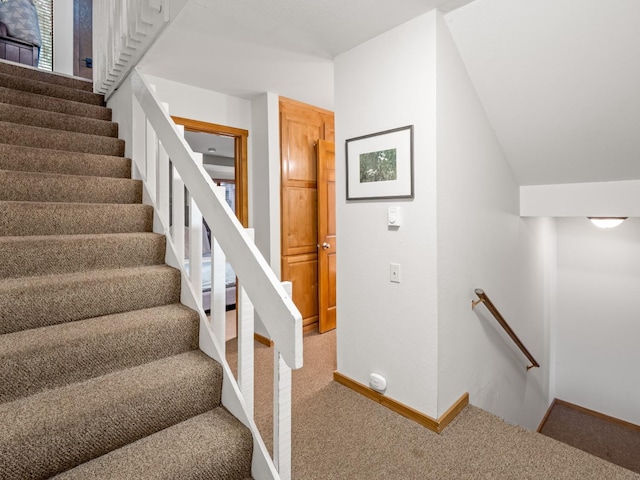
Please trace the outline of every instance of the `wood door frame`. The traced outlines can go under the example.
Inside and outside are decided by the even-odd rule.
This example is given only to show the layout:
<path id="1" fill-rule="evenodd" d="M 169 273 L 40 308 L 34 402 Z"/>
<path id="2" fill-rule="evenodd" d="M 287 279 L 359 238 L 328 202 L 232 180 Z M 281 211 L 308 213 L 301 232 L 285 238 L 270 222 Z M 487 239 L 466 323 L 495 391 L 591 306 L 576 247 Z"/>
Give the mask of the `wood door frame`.
<path id="1" fill-rule="evenodd" d="M 93 79 L 93 71 L 92 67 L 87 67 L 86 63 L 81 62 L 87 58 L 92 58 L 92 32 L 93 2 L 90 0 L 73 0 L 73 75 L 84 78 Z M 83 51 L 86 55 L 88 50 L 89 57 L 80 58 Z M 53 63 L 53 51 L 52 53 L 52 65 Z M 91 44 L 86 45 L 90 40 Z"/>
<path id="2" fill-rule="evenodd" d="M 177 124 L 184 126 L 185 130 L 196 132 L 202 132 L 234 138 L 234 153 L 235 157 L 234 162 L 236 190 L 236 216 L 242 225 L 247 229 L 249 216 L 248 207 L 248 138 L 249 134 L 248 130 L 231 127 L 175 116 L 172 116 L 173 121 Z"/>

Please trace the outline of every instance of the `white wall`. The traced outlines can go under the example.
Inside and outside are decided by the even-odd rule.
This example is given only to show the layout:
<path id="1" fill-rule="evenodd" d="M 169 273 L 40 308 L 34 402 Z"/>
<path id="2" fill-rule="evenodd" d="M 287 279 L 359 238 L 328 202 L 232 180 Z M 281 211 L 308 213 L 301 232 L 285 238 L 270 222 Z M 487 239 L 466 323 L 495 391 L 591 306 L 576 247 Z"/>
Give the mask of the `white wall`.
<path id="1" fill-rule="evenodd" d="M 278 278 L 281 278 L 280 245 L 280 146 L 279 123 L 279 97 L 272 93 L 265 93 L 254 98 L 251 103 L 252 109 L 252 127 L 250 139 L 253 153 L 250 168 L 252 175 L 253 201 L 250 207 L 251 223 L 255 230 L 255 240 L 256 244 Z M 257 313 L 256 332 L 265 337 L 271 338 Z"/>
<path id="2" fill-rule="evenodd" d="M 256 244 L 269 263 L 272 269 L 280 279 L 281 272 L 280 249 L 280 146 L 279 123 L 279 97 L 271 93 L 265 93 L 256 97 L 252 101 L 252 127 L 250 139 L 253 153 L 253 160 L 252 164 L 254 201 L 251 207 Z"/>
<path id="3" fill-rule="evenodd" d="M 437 349 L 435 191 L 435 12 L 414 19 L 335 58 L 336 186 L 338 248 L 337 279 L 338 325 L 337 340 L 338 372 L 368 386 L 370 372 L 377 372 L 386 377 L 388 384 L 386 395 L 431 416 L 437 414 Z M 346 202 L 344 143 L 346 139 L 406 125 L 414 125 L 414 157 L 415 199 Z M 388 206 L 399 206 L 402 210 L 402 226 L 396 231 L 388 229 L 386 221 Z M 390 263 L 400 263 L 402 284 L 389 283 Z"/>
<path id="4" fill-rule="evenodd" d="M 249 130 L 251 129 L 251 104 L 249 100 L 229 96 L 216 92 L 149 75 L 144 75 L 148 82 L 156 87 L 156 93 L 162 102 L 168 102 L 170 114 L 175 116 Z"/>
<path id="5" fill-rule="evenodd" d="M 550 220 L 532 219 L 523 220 L 519 216 L 519 187 L 488 120 L 445 22 L 438 14 L 437 31 L 437 194 L 439 359 L 438 412 L 441 416 L 450 405 L 467 390 L 471 403 L 518 424 L 535 429 L 548 406 L 549 345 L 548 334 L 550 316 L 545 311 L 546 286 L 552 275 L 552 267 L 546 260 L 553 243 L 553 225 Z M 482 288 L 502 313 L 513 329 L 542 367 L 526 371 L 527 360 L 503 333 L 495 320 L 483 305 L 471 310 L 475 288 Z"/>
<path id="6" fill-rule="evenodd" d="M 565 218 L 557 220 L 558 238 L 557 259 L 558 273 L 557 364 L 556 396 L 561 399 L 640 425 L 640 386 L 638 371 L 640 363 L 640 349 L 637 342 L 640 337 L 640 304 L 637 299 L 640 286 L 640 219 L 632 217 L 615 229 L 605 230 L 599 229 L 583 218 Z"/>
<path id="7" fill-rule="evenodd" d="M 623 217 L 640 216 L 640 180 L 624 180 L 618 181 L 543 185 L 528 185 L 520 187 L 520 215 L 525 216 L 583 217 L 592 216 L 613 216 Z"/>
<path id="8" fill-rule="evenodd" d="M 413 123 L 415 130 L 415 199 L 402 201 L 345 201 L 345 152 L 337 148 L 338 296 L 338 372 L 367 385 L 370 372 L 379 372 L 389 380 L 386 395 L 433 417 L 440 417 L 464 392 L 469 392 L 472 403 L 528 428 L 536 428 L 550 401 L 550 335 L 553 306 L 555 227 L 550 219 L 521 219 L 519 215 L 519 187 L 506 160 L 440 13 L 431 11 L 336 58 L 336 143 L 341 146 L 348 138 Z M 526 359 L 500 332 L 495 321 L 481 307 L 475 312 L 469 307 L 476 287 L 484 288 L 543 367 L 526 372 Z M 396 232 L 386 227 L 386 211 L 390 205 L 402 207 L 402 225 Z M 391 284 L 389 280 L 389 263 L 401 263 L 402 284 Z"/>
<path id="9" fill-rule="evenodd" d="M 73 39 L 74 35 L 73 6 L 73 0 L 56 0 L 53 4 L 53 30 L 54 34 L 53 43 L 53 71 L 69 75 L 73 75 L 73 60 L 74 46 Z"/>
<path id="10" fill-rule="evenodd" d="M 125 140 L 125 157 L 131 158 L 132 153 L 132 93 L 130 77 L 127 77 L 116 91 L 109 98 L 106 106 L 112 109 L 112 121 L 118 124 L 118 130 L 119 138 Z"/>

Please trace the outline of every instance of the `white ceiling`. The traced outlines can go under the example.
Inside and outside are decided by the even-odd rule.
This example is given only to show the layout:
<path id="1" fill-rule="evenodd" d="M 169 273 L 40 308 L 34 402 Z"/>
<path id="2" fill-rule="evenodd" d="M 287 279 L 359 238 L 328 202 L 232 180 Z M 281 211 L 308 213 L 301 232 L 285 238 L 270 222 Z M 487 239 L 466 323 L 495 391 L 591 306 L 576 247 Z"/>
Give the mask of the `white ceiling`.
<path id="1" fill-rule="evenodd" d="M 268 91 L 332 110 L 333 104 L 333 57 L 436 6 L 447 13 L 446 20 L 495 131 L 521 185 L 640 179 L 640 0 L 252 0 L 190 0 L 140 64 L 150 74 L 244 98 Z"/>
<path id="2" fill-rule="evenodd" d="M 185 130 L 184 135 L 185 139 L 193 151 L 201 153 L 205 155 L 213 155 L 219 157 L 234 158 L 235 154 L 233 137 L 230 137 L 203 132 L 196 132 Z M 209 150 L 212 148 L 216 150 L 213 152 Z"/>
<path id="3" fill-rule="evenodd" d="M 327 109 L 333 109 L 333 57 L 436 7 L 447 11 L 472 0 L 206 0 L 188 0 L 178 16 L 146 55 L 140 66 L 149 74 L 243 98 L 249 98 L 259 93 L 272 92 Z"/>
<path id="4" fill-rule="evenodd" d="M 209 174 L 213 178 L 217 180 L 233 180 L 235 176 L 234 158 L 235 150 L 233 138 L 204 132 L 196 132 L 185 130 L 184 136 L 192 151 L 203 154 L 203 167 Z M 213 148 L 215 152 L 209 150 Z"/>

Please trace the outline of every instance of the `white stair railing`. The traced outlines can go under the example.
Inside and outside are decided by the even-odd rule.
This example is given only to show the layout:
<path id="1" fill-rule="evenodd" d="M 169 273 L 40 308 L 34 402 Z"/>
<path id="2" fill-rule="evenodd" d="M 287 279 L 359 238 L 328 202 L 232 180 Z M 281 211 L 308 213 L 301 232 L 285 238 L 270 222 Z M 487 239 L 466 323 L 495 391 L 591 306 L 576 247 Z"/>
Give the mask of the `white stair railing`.
<path id="1" fill-rule="evenodd" d="M 244 229 L 203 167 L 201 154 L 194 154 L 184 139 L 182 132 L 174 123 L 142 75 L 135 68 L 131 73 L 132 103 L 132 153 L 134 176 L 144 181 L 144 200 L 155 207 L 154 230 L 166 234 L 169 247 L 167 261 L 183 271 L 183 293 L 189 293 L 186 303 L 201 312 L 200 346 L 204 351 L 223 364 L 226 379 L 223 383 L 223 405 L 254 431 L 254 457 L 252 475 L 258 480 L 269 478 L 291 479 L 291 370 L 302 367 L 302 318 L 291 298 L 291 283 L 279 281 L 252 241 L 252 234 Z M 253 421 L 254 307 L 274 343 L 274 459 L 270 459 Z M 236 383 L 224 358 L 225 330 L 224 261 L 230 263 L 238 278 L 238 378 Z M 202 309 L 202 221 L 203 217 L 211 230 L 211 325 Z M 185 222 L 185 210 L 188 210 L 188 222 Z"/>
<path id="2" fill-rule="evenodd" d="M 108 97 L 121 83 L 163 30 L 176 16 L 187 0 L 93 0 L 93 45 L 97 47 L 94 51 L 93 66 L 95 91 Z"/>

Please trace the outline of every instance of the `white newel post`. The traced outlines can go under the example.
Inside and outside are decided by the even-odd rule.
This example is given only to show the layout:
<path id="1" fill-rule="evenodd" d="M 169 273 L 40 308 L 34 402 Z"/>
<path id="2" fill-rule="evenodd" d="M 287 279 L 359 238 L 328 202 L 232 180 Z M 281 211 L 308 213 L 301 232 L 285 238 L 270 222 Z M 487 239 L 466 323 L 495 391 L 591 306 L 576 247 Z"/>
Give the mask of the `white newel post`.
<path id="1" fill-rule="evenodd" d="M 273 459 L 276 467 L 282 480 L 291 480 L 291 394 L 292 384 L 291 369 L 283 359 L 277 347 L 274 347 L 274 398 L 273 441 Z M 292 282 L 286 281 L 281 283 L 289 297 L 292 297 Z"/>
<path id="2" fill-rule="evenodd" d="M 242 287 L 241 281 L 238 281 L 238 308 L 237 312 L 238 318 L 238 384 L 244 398 L 249 415 L 253 418 L 254 412 L 254 308 L 248 296 Z M 254 241 L 254 229 L 245 229 L 252 242 Z"/>

